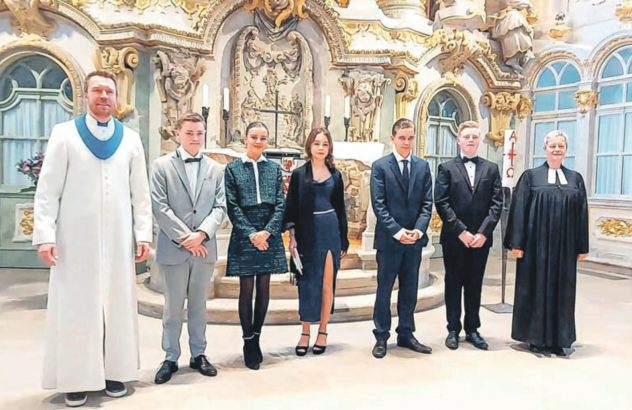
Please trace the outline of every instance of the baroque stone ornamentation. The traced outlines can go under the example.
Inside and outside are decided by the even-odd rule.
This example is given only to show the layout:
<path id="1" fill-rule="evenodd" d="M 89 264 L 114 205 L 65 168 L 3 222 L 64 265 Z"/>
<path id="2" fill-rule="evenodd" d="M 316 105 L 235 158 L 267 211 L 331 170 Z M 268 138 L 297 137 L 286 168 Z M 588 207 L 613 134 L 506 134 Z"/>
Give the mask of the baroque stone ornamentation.
<path id="1" fill-rule="evenodd" d="M 520 100 L 516 108 L 516 114 L 519 119 L 522 120 L 528 116 L 533 112 L 533 102 L 530 98 L 520 95 Z"/>
<path id="2" fill-rule="evenodd" d="M 46 16 L 41 12 L 41 8 L 46 7 L 52 9 L 57 7 L 57 0 L 0 0 L 7 7 L 11 14 L 10 24 L 17 31 L 19 35 L 23 37 L 29 35 L 45 38 L 58 28 L 54 20 Z"/>
<path id="3" fill-rule="evenodd" d="M 602 220 L 601 219 L 598 226 L 602 234 L 606 236 L 622 238 L 628 238 L 632 237 L 632 221 L 626 219 L 614 218 L 607 218 Z"/>
<path id="4" fill-rule="evenodd" d="M 287 19 L 293 18 L 304 19 L 308 17 L 305 8 L 305 4 L 306 0 L 278 0 L 274 1 L 268 0 L 251 0 L 251 3 L 244 7 L 248 11 L 261 10 L 268 19 L 274 22 L 278 29 Z"/>
<path id="5" fill-rule="evenodd" d="M 550 29 L 549 34 L 550 37 L 556 40 L 561 41 L 570 33 L 572 29 L 567 25 L 565 20 L 566 18 L 565 14 L 560 12 L 555 17 L 556 22 L 554 27 Z"/>
<path id="6" fill-rule="evenodd" d="M 426 17 L 425 7 L 426 5 L 426 0 L 376 0 L 377 4 L 386 16 L 393 18 L 400 18 L 404 16 L 414 15 L 422 17 Z"/>
<path id="7" fill-rule="evenodd" d="M 34 228 L 34 211 L 32 203 L 27 203 L 25 204 L 15 204 L 15 211 L 14 224 L 15 224 L 12 241 L 15 242 L 31 242 Z"/>
<path id="8" fill-rule="evenodd" d="M 632 22 L 632 0 L 621 0 L 616 6 L 615 10 L 615 14 L 621 22 L 627 23 Z"/>
<path id="9" fill-rule="evenodd" d="M 433 211 L 429 225 L 429 227 L 430 231 L 434 233 L 440 233 L 442 228 L 442 224 L 443 224 L 441 219 L 436 211 Z"/>
<path id="10" fill-rule="evenodd" d="M 578 91 L 574 94 L 574 98 L 576 102 L 578 107 L 578 111 L 582 114 L 586 114 L 589 110 L 593 109 L 597 106 L 598 98 L 598 92 L 589 90 L 581 90 L 583 91 Z"/>
<path id="11" fill-rule="evenodd" d="M 306 39 L 298 31 L 291 31 L 277 40 L 272 40 L 266 31 L 261 31 L 258 27 L 248 26 L 239 33 L 232 52 L 231 83 L 231 120 L 229 140 L 224 143 L 239 149 L 243 148 L 242 133 L 250 122 L 263 119 L 271 129 L 270 144 L 277 147 L 302 148 L 313 123 L 313 58 Z M 277 124 L 277 117 L 273 111 L 279 111 Z"/>
<path id="12" fill-rule="evenodd" d="M 163 117 L 159 132 L 163 139 L 162 151 L 173 151 L 178 147 L 175 138 L 176 124 L 181 115 L 193 110 L 192 101 L 198 87 L 200 78 L 206 70 L 203 60 L 199 57 L 185 51 L 175 52 L 158 50 L 154 62 L 157 68 L 156 81 L 162 105 Z"/>
<path id="13" fill-rule="evenodd" d="M 377 141 L 379 138 L 379 121 L 381 105 L 383 100 L 382 89 L 392 81 L 379 72 L 360 70 L 353 70 L 351 71 L 345 71 L 339 81 L 345 92 L 345 96 L 349 96 L 351 103 L 351 113 L 349 132 L 349 137 L 351 141 Z"/>
<path id="14" fill-rule="evenodd" d="M 344 182 L 345 190 L 345 203 L 349 229 L 348 235 L 350 239 L 358 240 L 367 227 L 367 212 L 370 205 L 370 180 L 371 168 L 360 161 L 349 159 L 335 161 L 336 167 L 341 173 Z"/>
<path id="15" fill-rule="evenodd" d="M 116 75 L 118 88 L 117 103 L 114 116 L 120 120 L 131 114 L 134 110 L 132 103 L 132 93 L 134 81 L 133 69 L 137 67 L 139 63 L 139 58 L 138 51 L 132 47 L 126 47 L 117 50 L 113 47 L 105 47 L 97 50 L 97 64 L 101 69 L 105 69 L 112 72 Z"/>
<path id="16" fill-rule="evenodd" d="M 482 97 L 482 103 L 490 109 L 491 116 L 490 127 L 490 131 L 486 137 L 493 142 L 496 147 L 502 146 L 504 142 L 504 131 L 509 128 L 510 121 L 512 116 L 516 110 L 521 100 L 521 96 L 517 93 L 501 92 L 495 94 L 491 92 L 486 92 Z"/>
<path id="17" fill-rule="evenodd" d="M 399 72 L 395 79 L 394 86 L 396 93 L 396 118 L 408 118 L 408 114 L 410 103 L 417 99 L 419 95 L 419 87 L 416 80 L 405 73 Z"/>
<path id="18" fill-rule="evenodd" d="M 439 64 L 442 71 L 446 72 L 450 72 L 455 75 L 463 69 L 466 61 L 483 57 L 493 61 L 497 58 L 492 50 L 489 42 L 477 38 L 472 32 L 466 31 L 455 31 L 449 35 L 445 30 L 440 29 L 435 31 L 426 43 L 431 49 L 440 45 L 442 54 L 439 58 Z"/>

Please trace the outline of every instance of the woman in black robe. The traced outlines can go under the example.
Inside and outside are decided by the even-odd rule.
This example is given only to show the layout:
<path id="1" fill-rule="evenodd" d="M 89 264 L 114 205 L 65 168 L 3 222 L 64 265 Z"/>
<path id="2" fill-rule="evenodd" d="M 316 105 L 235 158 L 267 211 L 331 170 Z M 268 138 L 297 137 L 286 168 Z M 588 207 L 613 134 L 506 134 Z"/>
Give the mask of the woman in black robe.
<path id="1" fill-rule="evenodd" d="M 548 351 L 557 355 L 565 355 L 564 348 L 569 348 L 576 339 L 575 321 L 576 274 L 577 262 L 586 258 L 589 247 L 587 196 L 583 179 L 580 174 L 561 165 L 567 151 L 568 137 L 563 132 L 555 130 L 546 135 L 544 149 L 548 160 L 543 165 L 524 172 L 516 185 L 512 200 L 504 244 L 517 259 L 517 264 L 512 331 L 512 338 L 529 344 L 529 349 L 534 352 Z"/>

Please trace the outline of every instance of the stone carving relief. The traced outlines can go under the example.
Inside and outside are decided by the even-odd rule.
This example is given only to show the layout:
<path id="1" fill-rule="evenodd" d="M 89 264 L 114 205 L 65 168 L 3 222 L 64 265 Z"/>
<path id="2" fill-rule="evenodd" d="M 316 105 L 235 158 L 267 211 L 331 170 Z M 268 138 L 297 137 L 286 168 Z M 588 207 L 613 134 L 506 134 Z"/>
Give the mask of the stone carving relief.
<path id="1" fill-rule="evenodd" d="M 345 71 L 339 81 L 343 88 L 346 96 L 350 97 L 351 106 L 349 134 L 350 141 L 377 141 L 379 137 L 378 122 L 383 97 L 382 92 L 385 86 L 391 83 L 391 80 L 387 78 L 383 74 L 379 72 L 359 70 Z"/>
<path id="2" fill-rule="evenodd" d="M 521 95 L 520 100 L 516 108 L 516 114 L 518 119 L 522 120 L 528 116 L 533 112 L 533 101 L 529 98 Z"/>
<path id="3" fill-rule="evenodd" d="M 615 10 L 615 14 L 619 20 L 624 23 L 628 23 L 632 21 L 632 0 L 621 0 L 616 6 Z"/>
<path id="4" fill-rule="evenodd" d="M 619 238 L 632 238 L 632 221 L 630 220 L 618 218 L 603 218 L 598 221 L 598 226 L 602 235 Z"/>
<path id="5" fill-rule="evenodd" d="M 578 111 L 583 115 L 586 114 L 589 110 L 593 109 L 597 106 L 598 98 L 598 92 L 589 90 L 581 90 L 583 91 L 578 91 L 573 95 L 578 107 Z"/>
<path id="6" fill-rule="evenodd" d="M 451 73 L 455 75 L 460 71 L 464 69 L 465 63 L 470 59 L 474 59 L 485 56 L 492 61 L 496 59 L 496 55 L 492 50 L 491 46 L 487 40 L 478 38 L 474 33 L 467 31 L 456 31 L 450 34 L 441 29 L 434 32 L 427 42 L 428 47 L 435 47 L 441 44 L 441 50 L 443 55 L 439 57 L 439 65 L 442 71 Z"/>
<path id="7" fill-rule="evenodd" d="M 444 29 L 448 31 L 457 30 L 482 30 L 486 22 L 486 13 L 477 3 L 471 0 L 440 0 L 438 5 L 439 9 L 435 12 L 433 30 Z"/>
<path id="8" fill-rule="evenodd" d="M 401 72 L 396 75 L 394 86 L 396 93 L 396 118 L 408 118 L 408 112 L 410 105 L 419 95 L 419 87 L 417 81 L 406 74 Z"/>
<path id="9" fill-rule="evenodd" d="M 45 6 L 53 9 L 57 7 L 56 0 L 0 0 L 7 7 L 11 14 L 10 24 L 17 31 L 20 36 L 33 35 L 45 38 L 57 29 L 57 23 L 52 19 L 45 16 L 42 12 L 41 7 Z"/>
<path id="10" fill-rule="evenodd" d="M 497 41 L 500 45 L 502 59 L 506 65 L 513 69 L 515 73 L 522 74 L 526 63 L 534 58 L 533 50 L 533 29 L 532 24 L 537 21 L 537 16 L 529 0 L 486 0 L 485 4 L 489 29 L 490 38 Z"/>
<path id="11" fill-rule="evenodd" d="M 116 109 L 114 115 L 119 120 L 124 118 L 131 114 L 134 110 L 132 103 L 132 92 L 134 81 L 133 69 L 137 67 L 139 63 L 139 58 L 138 51 L 132 47 L 126 47 L 119 49 L 112 47 L 105 47 L 97 50 L 97 67 L 108 70 L 115 74 L 117 78 L 118 92 Z"/>
<path id="12" fill-rule="evenodd" d="M 270 130 L 270 145 L 278 147 L 302 148 L 313 123 L 313 58 L 306 39 L 298 32 L 291 31 L 279 39 L 273 39 L 266 31 L 254 26 L 248 26 L 240 32 L 232 52 L 231 83 L 231 121 L 228 145 L 238 149 L 243 148 L 242 133 L 250 122 L 257 120 L 264 121 Z"/>
<path id="13" fill-rule="evenodd" d="M 162 104 L 163 117 L 159 132 L 163 139 L 162 151 L 172 151 L 176 149 L 175 132 L 176 124 L 181 115 L 193 110 L 192 99 L 196 92 L 201 77 L 206 70 L 203 60 L 199 57 L 185 51 L 177 52 L 158 50 L 154 62 L 157 68 L 155 79 L 157 84 Z"/>
<path id="14" fill-rule="evenodd" d="M 490 109 L 491 116 L 490 127 L 490 131 L 486 137 L 493 142 L 496 147 L 503 145 L 504 141 L 504 130 L 509 129 L 511 118 L 521 101 L 521 97 L 518 93 L 514 94 L 507 92 L 500 92 L 495 94 L 491 92 L 486 92 L 482 97 L 483 104 Z"/>
<path id="15" fill-rule="evenodd" d="M 345 202 L 347 214 L 349 230 L 348 237 L 353 240 L 359 240 L 367 225 L 367 211 L 370 204 L 370 181 L 371 167 L 357 160 L 346 159 L 344 160 L 335 160 L 336 167 L 341 173 L 343 178 L 345 189 Z"/>

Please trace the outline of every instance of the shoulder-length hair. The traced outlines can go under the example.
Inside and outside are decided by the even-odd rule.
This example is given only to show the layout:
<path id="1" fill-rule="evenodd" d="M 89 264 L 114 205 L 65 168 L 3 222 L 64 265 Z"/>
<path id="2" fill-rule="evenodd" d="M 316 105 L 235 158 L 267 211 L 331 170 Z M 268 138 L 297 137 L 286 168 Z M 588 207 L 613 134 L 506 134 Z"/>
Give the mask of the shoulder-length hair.
<path id="1" fill-rule="evenodd" d="M 327 156 L 325 160 L 326 165 L 331 168 L 335 168 L 333 153 L 333 141 L 330 133 L 327 128 L 323 127 L 317 127 L 312 129 L 306 141 L 305 150 L 305 160 L 312 161 L 311 147 L 315 141 L 318 135 L 324 135 L 327 139 L 329 143 L 329 151 Z"/>

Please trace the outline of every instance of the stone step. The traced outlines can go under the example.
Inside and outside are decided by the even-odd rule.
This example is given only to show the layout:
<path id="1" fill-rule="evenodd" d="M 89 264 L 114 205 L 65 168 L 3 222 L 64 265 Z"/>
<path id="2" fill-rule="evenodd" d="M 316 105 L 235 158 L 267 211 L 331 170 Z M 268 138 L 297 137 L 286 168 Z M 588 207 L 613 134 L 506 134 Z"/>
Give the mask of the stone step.
<path id="1" fill-rule="evenodd" d="M 336 283 L 336 296 L 353 296 L 371 294 L 375 294 L 377 287 L 377 271 L 365 271 L 358 269 L 353 269 L 349 270 L 339 270 Z M 298 288 L 290 283 L 290 278 L 289 274 L 280 274 L 271 276 L 271 285 L 270 290 L 272 299 L 296 299 L 298 296 Z M 237 299 L 239 294 L 239 277 L 220 277 L 215 280 L 215 298 Z"/>
<path id="2" fill-rule="evenodd" d="M 337 296 L 335 302 L 335 310 L 330 322 L 346 322 L 366 320 L 372 320 L 373 307 L 375 300 L 375 293 L 362 295 L 348 296 Z M 228 298 L 216 298 L 207 301 L 207 322 L 214 324 L 239 324 L 238 304 L 236 299 Z M 162 294 L 153 291 L 147 287 L 148 277 L 140 277 L 137 286 L 137 292 L 139 313 L 149 317 L 162 318 L 164 306 L 164 298 Z M 265 324 L 296 324 L 300 323 L 298 315 L 298 299 L 271 299 Z M 443 277 L 430 272 L 430 282 L 428 286 L 418 290 L 416 312 L 432 309 L 443 304 Z M 393 316 L 397 314 L 396 306 L 397 296 L 397 290 L 392 292 L 391 309 Z"/>

